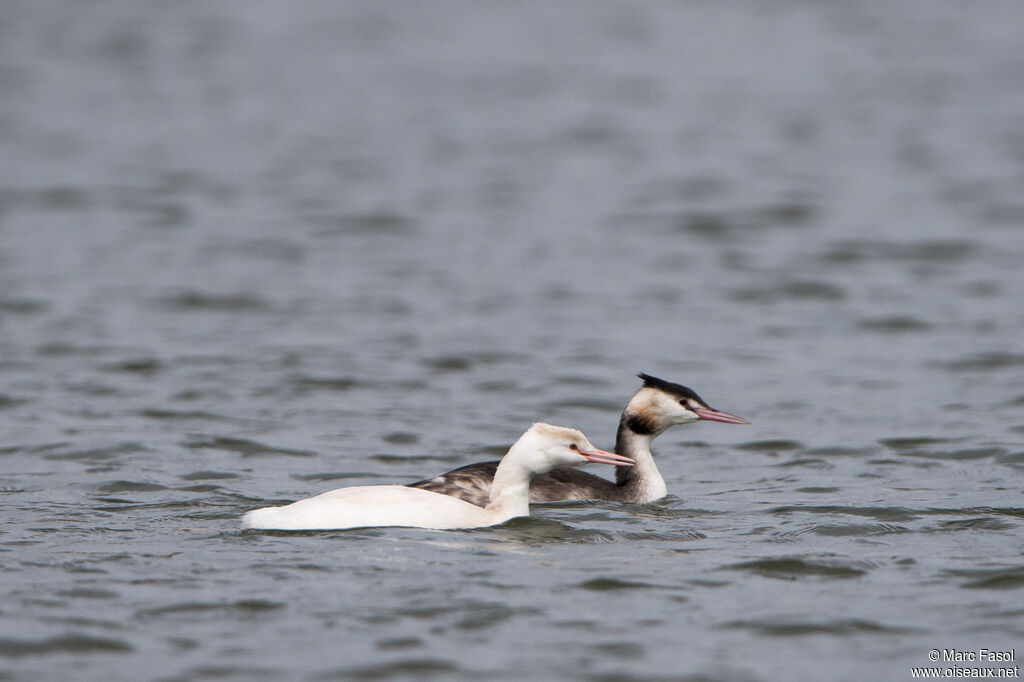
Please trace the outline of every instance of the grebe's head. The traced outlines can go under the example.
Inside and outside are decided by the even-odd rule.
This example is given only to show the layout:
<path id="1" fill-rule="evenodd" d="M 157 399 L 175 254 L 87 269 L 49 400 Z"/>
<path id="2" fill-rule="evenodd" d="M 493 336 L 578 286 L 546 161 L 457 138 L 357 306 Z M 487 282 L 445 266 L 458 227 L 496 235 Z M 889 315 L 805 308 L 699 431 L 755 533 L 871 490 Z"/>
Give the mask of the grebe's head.
<path id="1" fill-rule="evenodd" d="M 634 462 L 630 458 L 598 449 L 592 445 L 582 432 L 576 429 L 537 422 L 517 441 L 510 453 L 515 452 L 517 457 L 530 469 L 536 473 L 544 473 L 556 467 L 573 467 L 592 462 L 620 466 L 631 466 Z"/>
<path id="2" fill-rule="evenodd" d="M 626 408 L 624 418 L 627 426 L 636 433 L 643 435 L 658 435 L 671 426 L 689 423 L 701 420 L 715 421 L 733 424 L 749 424 L 747 420 L 712 408 L 690 388 L 642 373 L 637 375 L 644 381 L 644 385 L 632 398 Z"/>

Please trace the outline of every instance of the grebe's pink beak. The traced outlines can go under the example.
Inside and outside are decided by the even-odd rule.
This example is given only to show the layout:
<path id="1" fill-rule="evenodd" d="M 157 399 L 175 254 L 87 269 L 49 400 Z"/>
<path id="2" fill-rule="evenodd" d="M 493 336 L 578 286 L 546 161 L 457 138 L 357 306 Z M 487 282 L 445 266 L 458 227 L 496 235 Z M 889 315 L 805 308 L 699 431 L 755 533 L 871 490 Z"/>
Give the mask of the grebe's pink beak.
<path id="1" fill-rule="evenodd" d="M 749 421 L 740 417 L 709 408 L 696 408 L 692 411 L 697 414 L 700 419 L 732 424 L 750 424 Z"/>
<path id="2" fill-rule="evenodd" d="M 620 466 L 633 466 L 634 460 L 618 454 L 597 449 L 589 450 L 583 450 L 581 449 L 576 451 L 590 462 Z"/>

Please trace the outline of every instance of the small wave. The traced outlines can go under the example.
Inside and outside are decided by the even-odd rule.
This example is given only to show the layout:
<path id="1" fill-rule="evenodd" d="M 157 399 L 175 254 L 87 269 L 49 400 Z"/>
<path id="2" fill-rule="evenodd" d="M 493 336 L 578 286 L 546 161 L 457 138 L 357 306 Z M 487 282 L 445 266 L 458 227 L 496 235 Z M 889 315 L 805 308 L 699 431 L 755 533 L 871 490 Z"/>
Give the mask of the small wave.
<path id="1" fill-rule="evenodd" d="M 79 450 L 73 450 L 46 454 L 43 458 L 53 460 L 70 460 L 91 462 L 106 461 L 124 455 L 131 455 L 149 451 L 140 443 L 126 442 L 109 446 Z"/>
<path id="2" fill-rule="evenodd" d="M 98 492 L 103 493 L 142 492 L 149 492 L 167 490 L 167 486 L 151 483 L 122 480 L 118 480 L 99 485 L 94 489 Z"/>
<path id="3" fill-rule="evenodd" d="M 135 650 L 128 642 L 118 639 L 102 638 L 79 634 L 68 634 L 51 638 L 34 640 L 26 639 L 0 638 L 0 657 L 14 658 L 30 656 L 41 656 L 66 653 L 73 654 L 81 654 L 100 653 L 104 654 L 117 653 L 129 653 Z"/>
<path id="4" fill-rule="evenodd" d="M 290 379 L 289 382 L 293 388 L 302 393 L 306 393 L 318 391 L 345 392 L 361 386 L 360 382 L 354 378 L 345 376 L 331 377 L 323 377 L 297 376 Z"/>
<path id="5" fill-rule="evenodd" d="M 234 473 L 203 470 L 177 476 L 180 480 L 190 481 L 216 480 L 233 479 L 238 478 L 238 475 Z"/>
<path id="6" fill-rule="evenodd" d="M 25 399 L 15 397 L 5 394 L 0 394 L 0 410 L 11 408 L 22 404 L 29 401 Z"/>
<path id="7" fill-rule="evenodd" d="M 1003 568 L 975 570 L 945 570 L 946 575 L 970 578 L 967 582 L 961 584 L 960 587 L 966 589 L 1015 589 L 1024 587 L 1024 565 Z"/>
<path id="8" fill-rule="evenodd" d="M 770 440 L 752 441 L 734 446 L 738 449 L 747 451 L 766 452 L 773 452 L 797 450 L 803 448 L 803 444 L 797 441 L 791 440 L 777 439 L 779 440 Z"/>
<path id="9" fill-rule="evenodd" d="M 1015 452 L 1013 453 L 1003 453 L 996 456 L 996 459 L 1002 464 L 1010 465 L 1011 466 L 1024 465 L 1024 452 Z"/>
<path id="10" fill-rule="evenodd" d="M 454 675 L 464 672 L 457 664 L 444 659 L 426 658 L 410 658 L 364 666 L 326 671 L 311 678 L 317 680 L 336 680 L 340 679 L 371 680 L 393 679 L 397 678 L 408 679 L 420 679 L 437 676 L 447 676 Z"/>
<path id="11" fill-rule="evenodd" d="M 707 535 L 698 531 L 688 530 L 674 532 L 656 532 L 652 531 L 638 532 L 628 532 L 622 533 L 621 537 L 626 540 L 631 540 L 647 542 L 652 541 L 686 542 L 707 539 Z"/>
<path id="12" fill-rule="evenodd" d="M 376 641 L 375 646 L 380 650 L 402 650 L 423 647 L 427 643 L 422 639 L 418 637 L 395 637 Z"/>
<path id="13" fill-rule="evenodd" d="M 882 445 L 892 450 L 901 451 L 912 450 L 921 448 L 947 444 L 958 442 L 958 439 L 937 438 L 921 436 L 919 437 L 903 437 L 882 439 L 877 441 Z"/>
<path id="14" fill-rule="evenodd" d="M 267 667 L 228 665 L 214 665 L 206 664 L 187 669 L 181 676 L 161 677 L 162 682 L 190 682 L 201 679 L 218 680 L 253 680 L 258 679 L 279 680 L 288 678 L 284 670 Z M 174 643 L 191 648 L 192 640 L 176 639 Z"/>
<path id="15" fill-rule="evenodd" d="M 998 531 L 1011 529 L 1016 527 L 1016 525 L 996 518 L 988 517 L 980 517 L 976 518 L 948 521 L 941 524 L 941 530 L 950 530 L 954 531 L 969 530 L 993 530 Z"/>
<path id="16" fill-rule="evenodd" d="M 55 594 L 58 596 L 77 599 L 114 599 L 120 597 L 120 593 L 110 590 L 83 588 L 75 588 L 56 592 Z"/>
<path id="17" fill-rule="evenodd" d="M 0 315 L 7 314 L 29 315 L 44 312 L 49 307 L 46 302 L 32 299 L 14 298 L 0 298 Z"/>
<path id="18" fill-rule="evenodd" d="M 422 365 L 437 371 L 444 372 L 466 371 L 471 369 L 473 363 L 469 358 L 462 356 L 448 355 L 425 358 L 420 361 Z"/>
<path id="19" fill-rule="evenodd" d="M 911 532 L 909 528 L 895 524 L 881 523 L 873 524 L 823 524 L 812 527 L 809 532 L 818 535 L 830 537 L 884 535 Z"/>
<path id="20" fill-rule="evenodd" d="M 913 631 L 906 628 L 886 625 L 872 621 L 859 619 L 842 619 L 826 621 L 781 620 L 743 620 L 731 621 L 720 626 L 719 629 L 736 629 L 749 630 L 766 636 L 798 636 L 824 634 L 837 635 L 872 634 L 901 634 Z"/>
<path id="21" fill-rule="evenodd" d="M 516 353 L 481 351 L 456 354 L 446 354 L 419 359 L 420 364 L 428 368 L 441 372 L 456 372 L 467 371 L 478 365 L 496 365 L 522 361 L 525 357 Z"/>
<path id="22" fill-rule="evenodd" d="M 900 507 L 858 507 L 834 505 L 787 505 L 773 508 L 769 512 L 776 514 L 788 514 L 796 512 L 815 514 L 841 514 L 859 516 L 864 516 L 887 522 L 903 522 L 916 519 L 920 516 L 911 510 Z"/>
<path id="23" fill-rule="evenodd" d="M 920 511 L 921 514 L 932 515 L 940 515 L 973 516 L 977 515 L 986 516 L 1007 516 L 1015 518 L 1024 518 L 1024 508 L 1000 507 L 968 507 L 964 508 L 928 508 Z"/>
<path id="24" fill-rule="evenodd" d="M 589 580 L 579 584 L 575 587 L 586 590 L 603 592 L 608 591 L 643 589 L 652 589 L 658 587 L 647 583 L 628 581 L 610 577 L 601 577 Z"/>
<path id="25" fill-rule="evenodd" d="M 870 261 L 888 261 L 912 263 L 947 263 L 965 260 L 973 256 L 975 252 L 975 245 L 971 242 L 960 240 L 924 240 L 909 242 L 858 240 L 850 240 L 837 243 L 821 257 L 826 262 L 843 264 Z"/>
<path id="26" fill-rule="evenodd" d="M 396 431 L 385 434 L 382 438 L 383 441 L 392 444 L 412 444 L 417 443 L 420 439 L 419 435 L 415 433 L 403 431 Z"/>
<path id="27" fill-rule="evenodd" d="M 320 228 L 316 235 L 320 237 L 335 237 L 347 235 L 405 235 L 412 232 L 415 222 L 411 217 L 398 212 L 387 210 L 381 210 L 362 213 L 346 214 L 310 214 L 305 217 L 306 221 Z"/>
<path id="28" fill-rule="evenodd" d="M 581 398 L 574 398 L 551 401 L 547 402 L 543 406 L 546 410 L 551 411 L 566 409 L 581 409 L 592 410 L 600 412 L 612 412 L 617 413 L 623 408 L 618 401 Z"/>
<path id="29" fill-rule="evenodd" d="M 267 310 L 271 307 L 265 299 L 246 293 L 224 294 L 215 294 L 194 290 L 187 290 L 165 298 L 163 302 L 167 307 L 183 311 L 215 311 L 238 312 L 258 312 Z"/>
<path id="30" fill-rule="evenodd" d="M 934 326 L 927 322 L 911 316 L 898 315 L 886 317 L 864 319 L 858 322 L 859 327 L 868 331 L 886 334 L 893 334 L 928 331 Z"/>
<path id="31" fill-rule="evenodd" d="M 614 537 L 610 534 L 599 530 L 578 528 L 550 519 L 532 516 L 517 518 L 495 527 L 465 530 L 460 532 L 475 534 L 491 534 L 502 540 L 512 541 L 527 545 L 539 545 L 553 543 L 584 544 L 602 544 L 614 542 Z"/>
<path id="32" fill-rule="evenodd" d="M 165 369 L 164 363 L 155 358 L 134 358 L 103 365 L 101 369 L 108 372 L 115 372 L 133 374 L 145 376 L 151 376 L 157 374 Z"/>
<path id="33" fill-rule="evenodd" d="M 969 355 L 961 359 L 939 364 L 941 368 L 951 372 L 986 371 L 996 371 L 1024 365 L 1024 354 L 1004 352 L 991 352 Z"/>
<path id="34" fill-rule="evenodd" d="M 772 228 L 801 228 L 809 226 L 817 211 L 817 207 L 812 203 L 799 198 L 775 203 L 730 210 L 693 210 L 682 212 L 670 212 L 663 217 L 671 223 L 673 232 L 694 235 L 705 239 L 718 241 L 725 240 L 739 233 Z M 710 187 L 710 184 L 702 180 L 695 185 L 691 183 L 688 187 Z M 696 190 L 684 189 L 683 194 L 700 193 L 706 190 Z"/>
<path id="35" fill-rule="evenodd" d="M 830 578 L 853 578 L 862 576 L 866 574 L 866 570 L 853 565 L 831 562 L 811 561 L 796 557 L 772 557 L 727 565 L 721 568 L 728 570 L 746 571 L 767 577 L 786 579 L 796 579 L 801 577 L 814 576 Z"/>
<path id="36" fill-rule="evenodd" d="M 185 444 L 192 449 L 211 449 L 238 453 L 244 457 L 266 455 L 283 455 L 299 457 L 312 457 L 317 455 L 313 451 L 273 447 L 252 440 L 227 437 L 216 437 L 209 439 L 196 441 Z"/>
<path id="37" fill-rule="evenodd" d="M 452 463 L 462 462 L 465 458 L 457 454 L 445 455 L 434 455 L 420 454 L 406 455 L 384 454 L 376 454 L 366 457 L 368 459 L 388 464 L 403 463 L 413 463 L 430 461 L 434 461 Z"/>
<path id="38" fill-rule="evenodd" d="M 1002 448 L 996 447 L 979 447 L 977 448 L 969 448 L 959 449 L 948 452 L 924 451 L 912 451 L 904 452 L 902 456 L 928 459 L 968 461 L 993 457 L 999 457 L 1007 452 Z"/>
<path id="39" fill-rule="evenodd" d="M 231 418 L 203 411 L 181 411 L 156 408 L 147 408 L 139 412 L 140 416 L 151 419 L 169 421 L 185 420 L 192 421 L 230 421 Z"/>
<path id="40" fill-rule="evenodd" d="M 878 449 L 870 447 L 855 447 L 827 446 L 825 447 L 817 447 L 806 450 L 806 454 L 821 457 L 846 457 L 867 456 L 875 453 Z"/>
<path id="41" fill-rule="evenodd" d="M 797 458 L 773 465 L 773 466 L 786 468 L 789 467 L 803 467 L 819 469 L 829 468 L 833 466 L 823 459 L 812 457 L 797 457 Z"/>
<path id="42" fill-rule="evenodd" d="M 188 618 L 194 617 L 198 614 L 211 613 L 234 613 L 242 617 L 247 617 L 252 614 L 278 610 L 285 607 L 284 603 L 258 599 L 248 599 L 231 602 L 188 602 L 161 607 L 136 611 L 136 617 L 149 619 L 167 616 L 183 615 Z"/>
<path id="43" fill-rule="evenodd" d="M 308 474 L 291 474 L 290 477 L 296 480 L 316 482 L 320 482 L 337 480 L 356 479 L 385 478 L 384 474 L 365 472 L 316 472 Z"/>
<path id="44" fill-rule="evenodd" d="M 814 280 L 796 280 L 773 286 L 756 286 L 738 288 L 730 292 L 730 298 L 736 302 L 745 303 L 775 303 L 788 300 L 805 301 L 840 301 L 845 299 L 847 295 L 845 289 L 832 283 Z"/>

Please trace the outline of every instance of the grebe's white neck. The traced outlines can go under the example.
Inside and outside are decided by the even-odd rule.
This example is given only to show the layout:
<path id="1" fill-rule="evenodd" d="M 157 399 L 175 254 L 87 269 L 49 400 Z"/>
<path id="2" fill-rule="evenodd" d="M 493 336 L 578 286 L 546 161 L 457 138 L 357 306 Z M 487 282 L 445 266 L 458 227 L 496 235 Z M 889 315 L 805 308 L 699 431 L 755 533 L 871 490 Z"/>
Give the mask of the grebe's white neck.
<path id="1" fill-rule="evenodd" d="M 616 469 L 616 477 L 617 485 L 635 487 L 645 500 L 659 499 L 667 494 L 667 485 L 656 464 L 650 448 L 654 438 L 664 430 L 654 433 L 638 433 L 630 428 L 627 413 L 624 412 L 617 435 L 615 451 L 634 460 L 634 467 Z"/>
<path id="2" fill-rule="evenodd" d="M 598 450 L 578 430 L 537 422 L 514 443 L 499 464 L 492 483 L 489 503 L 485 510 L 505 519 L 528 515 L 530 481 L 536 475 L 546 473 L 557 467 L 572 467 L 591 462 L 596 462 L 628 467 L 634 464 L 630 459 L 616 454 Z"/>
<path id="3" fill-rule="evenodd" d="M 499 464 L 492 483 L 489 502 L 485 510 L 504 520 L 529 515 L 529 488 L 531 479 L 538 474 L 545 473 L 559 465 L 578 466 L 587 460 L 570 451 L 571 458 L 558 451 L 566 435 L 571 437 L 576 434 L 559 434 L 555 429 L 561 431 L 563 427 L 554 427 L 537 422 L 512 445 Z M 559 464 L 563 460 L 569 460 L 564 464 Z M 563 429 L 568 432 L 573 430 Z"/>

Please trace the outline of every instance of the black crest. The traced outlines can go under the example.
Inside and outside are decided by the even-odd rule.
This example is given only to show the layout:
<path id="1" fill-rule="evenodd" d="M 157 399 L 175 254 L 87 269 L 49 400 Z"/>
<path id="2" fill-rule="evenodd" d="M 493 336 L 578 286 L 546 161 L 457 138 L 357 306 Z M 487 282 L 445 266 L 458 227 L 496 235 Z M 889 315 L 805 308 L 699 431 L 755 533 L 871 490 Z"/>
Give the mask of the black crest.
<path id="1" fill-rule="evenodd" d="M 683 385 L 670 382 L 642 373 L 637 376 L 642 379 L 644 383 L 644 387 L 652 388 L 674 396 L 680 399 L 694 399 L 702 405 L 707 405 L 707 403 L 691 389 Z"/>

